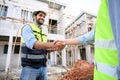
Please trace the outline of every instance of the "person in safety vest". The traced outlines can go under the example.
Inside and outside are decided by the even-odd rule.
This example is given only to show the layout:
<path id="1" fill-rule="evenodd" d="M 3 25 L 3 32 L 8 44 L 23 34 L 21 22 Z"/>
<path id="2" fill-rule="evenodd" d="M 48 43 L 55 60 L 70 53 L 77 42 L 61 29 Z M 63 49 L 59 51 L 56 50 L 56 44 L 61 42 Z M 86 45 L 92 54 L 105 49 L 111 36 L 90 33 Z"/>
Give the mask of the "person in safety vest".
<path id="1" fill-rule="evenodd" d="M 63 48 L 60 48 L 65 46 L 61 44 L 61 45 L 58 44 L 54 45 L 54 42 L 47 42 L 47 36 L 43 30 L 42 31 L 42 26 L 44 22 L 46 14 L 44 11 L 34 11 L 32 16 L 33 18 L 33 23 L 26 24 L 22 29 L 21 32 L 22 30 L 22 49 L 21 62 L 22 68 L 23 66 L 21 73 L 20 80 L 48 80 L 47 75 L 46 63 L 47 59 L 46 56 L 47 52 L 55 51 L 56 50 L 60 50 Z"/>
<path id="2" fill-rule="evenodd" d="M 76 38 L 62 40 L 58 40 L 54 43 L 57 44 L 57 42 L 61 42 L 65 45 L 76 45 L 78 44 L 87 45 L 93 42 L 95 42 L 95 52 L 94 56 L 95 60 L 94 65 L 95 65 L 94 70 L 94 80 L 120 80 L 120 8 L 120 0 L 102 0 L 101 3 L 98 14 L 97 18 L 96 27 L 95 29 L 94 29 L 90 32 L 82 36 L 80 36 Z"/>

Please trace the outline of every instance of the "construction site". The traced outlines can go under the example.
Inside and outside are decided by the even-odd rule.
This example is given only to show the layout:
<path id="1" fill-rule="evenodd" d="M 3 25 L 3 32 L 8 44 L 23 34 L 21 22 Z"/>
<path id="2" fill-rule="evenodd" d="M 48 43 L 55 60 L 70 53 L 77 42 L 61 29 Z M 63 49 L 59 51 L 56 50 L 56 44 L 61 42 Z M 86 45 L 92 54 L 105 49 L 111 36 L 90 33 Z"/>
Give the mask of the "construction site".
<path id="1" fill-rule="evenodd" d="M 21 30 L 24 25 L 28 23 L 33 22 L 32 15 L 33 12 L 37 10 L 43 10 L 48 13 L 47 14 L 45 21 L 43 25 L 43 29 L 46 33 L 48 38 L 47 42 L 52 42 L 55 40 L 63 40 L 68 38 L 72 38 L 76 37 L 81 36 L 91 31 L 95 26 L 96 19 L 96 15 L 93 14 L 86 11 L 82 11 L 77 17 L 75 17 L 71 15 L 66 15 L 65 9 L 67 5 L 63 3 L 53 0 L 0 0 L 0 80 L 19 80 L 22 67 L 21 66 Z M 93 80 L 93 71 L 94 65 L 93 67 L 94 59 L 94 44 L 93 44 L 85 46 L 83 45 L 70 45 L 66 46 L 63 50 L 58 52 L 59 51 L 51 52 L 52 53 L 47 55 L 47 64 L 48 76 L 48 80 Z M 71 21 L 69 25 L 65 26 L 66 20 Z"/>

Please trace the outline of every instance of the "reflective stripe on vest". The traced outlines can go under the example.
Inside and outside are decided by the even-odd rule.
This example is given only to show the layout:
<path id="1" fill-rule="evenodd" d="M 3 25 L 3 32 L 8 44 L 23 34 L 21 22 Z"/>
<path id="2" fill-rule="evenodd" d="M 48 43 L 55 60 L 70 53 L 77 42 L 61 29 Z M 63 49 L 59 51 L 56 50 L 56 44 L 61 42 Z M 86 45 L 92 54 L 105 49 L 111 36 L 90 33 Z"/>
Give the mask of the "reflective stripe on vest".
<path id="1" fill-rule="evenodd" d="M 111 66 L 106 64 L 100 63 L 95 62 L 96 69 L 100 72 L 105 73 L 103 74 L 109 75 L 113 77 L 117 78 L 116 66 Z"/>
<path id="2" fill-rule="evenodd" d="M 41 42 L 47 42 L 47 37 L 45 33 L 44 34 L 44 30 L 43 32 L 42 30 L 32 23 L 29 24 L 33 32 L 36 39 Z M 40 55 L 34 55 L 34 53 L 32 54 L 30 54 L 26 52 L 27 53 L 23 53 L 21 57 L 23 58 L 34 59 L 44 59 L 45 57 L 45 53 L 44 53 Z M 25 47 L 27 47 L 25 43 L 23 37 L 22 40 L 22 45 L 24 49 L 23 49 L 24 51 Z M 39 49 L 39 51 L 40 51 L 40 50 Z M 42 50 L 41 49 L 41 51 L 42 51 Z M 27 54 L 27 55 L 26 56 L 26 54 Z"/>
<path id="3" fill-rule="evenodd" d="M 118 64 L 118 57 L 117 50 L 115 45 L 114 38 L 110 22 L 109 18 L 108 7 L 108 0 L 102 0 L 101 3 L 98 14 L 96 23 L 95 38 L 95 54 L 94 56 L 96 63 L 95 62 L 96 66 L 94 70 L 94 80 L 117 80 L 116 71 L 116 67 Z"/>
<path id="4" fill-rule="evenodd" d="M 42 59 L 46 57 L 43 55 L 38 55 L 26 54 L 22 54 L 21 56 L 22 58 L 26 58 L 27 57 L 29 59 Z"/>
<path id="5" fill-rule="evenodd" d="M 41 59 L 45 58 L 45 55 L 43 54 L 39 55 L 31 54 L 26 54 L 26 52 L 22 51 L 23 55 L 22 53 L 21 58 L 25 58 L 32 59 Z M 27 50 L 26 45 L 24 42 L 22 45 L 22 48 L 25 47 L 24 50 L 26 48 Z M 40 54 L 40 53 L 39 52 L 39 54 Z"/>
<path id="6" fill-rule="evenodd" d="M 106 49 L 117 50 L 114 40 L 96 40 L 95 43 L 95 47 L 106 48 Z M 103 44 L 104 43 L 106 44 Z"/>
<path id="7" fill-rule="evenodd" d="M 94 80 L 117 80 L 117 78 L 109 75 L 110 74 L 104 74 L 106 73 L 100 72 L 100 71 L 96 69 L 96 66 L 94 69 Z"/>
<path id="8" fill-rule="evenodd" d="M 98 62 L 107 64 L 113 66 L 117 66 L 118 62 L 118 58 L 117 49 L 115 47 L 115 43 L 111 41 L 114 41 L 112 40 L 98 40 L 100 41 L 96 40 L 95 43 L 96 47 L 95 45 L 95 60 Z M 100 44 L 100 42 L 101 42 L 101 43 Z M 111 42 L 112 42 L 112 43 L 111 44 Z M 109 45 L 109 43 L 110 43 L 110 44 Z"/>

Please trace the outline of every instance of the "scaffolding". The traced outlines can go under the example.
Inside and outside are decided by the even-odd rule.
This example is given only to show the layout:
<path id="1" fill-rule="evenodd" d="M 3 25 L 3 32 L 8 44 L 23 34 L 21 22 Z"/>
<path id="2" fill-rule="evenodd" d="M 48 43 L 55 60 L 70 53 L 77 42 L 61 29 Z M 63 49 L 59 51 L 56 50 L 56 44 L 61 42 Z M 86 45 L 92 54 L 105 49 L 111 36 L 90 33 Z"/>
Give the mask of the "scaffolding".
<path id="1" fill-rule="evenodd" d="M 11 17 L 0 16 L 0 20 L 4 20 L 12 22 L 15 27 L 18 27 L 16 31 L 16 36 L 14 33 L 15 37 L 13 41 L 12 40 L 10 41 L 0 41 L 0 44 L 4 44 L 11 45 L 12 49 L 10 52 L 10 49 L 7 55 L 7 60 L 5 72 L 6 72 L 5 80 L 7 80 L 9 76 L 9 73 L 11 68 L 12 62 L 12 58 L 14 54 L 15 46 L 18 45 L 20 46 L 19 51 L 17 63 L 17 70 L 20 69 L 20 63 L 21 51 L 21 37 L 20 39 L 19 43 L 17 40 L 19 39 L 17 38 L 22 36 L 19 35 L 20 31 L 21 33 L 21 28 L 23 27 L 15 25 L 14 23 L 18 23 L 18 22 L 22 24 L 22 26 L 27 23 L 29 23 L 31 22 L 21 18 L 19 19 Z M 48 12 L 48 19 L 50 19 L 49 22 L 49 24 L 43 24 L 44 27 L 45 25 L 48 29 L 48 33 L 51 33 L 52 29 L 53 30 L 55 31 L 52 33 L 58 34 L 56 33 L 60 33 L 58 27 L 60 27 L 59 24 L 62 20 L 63 17 L 73 17 L 71 18 L 74 22 L 75 17 L 74 17 L 70 15 L 66 16 L 66 15 L 67 11 L 64 13 L 60 14 L 59 19 L 58 17 L 58 21 L 51 18 L 52 15 L 54 15 L 56 4 L 57 3 L 53 2 L 52 7 L 53 8 L 52 11 L 49 7 Z M 67 54 L 65 55 L 70 56 L 72 56 L 68 58 L 67 56 L 67 59 L 68 61 L 66 63 L 67 66 L 72 67 L 75 62 L 76 62 L 75 49 L 74 47 L 76 46 L 68 46 L 66 52 L 67 50 Z M 76 32 L 80 32 L 75 30 L 79 30 L 79 25 L 82 25 L 79 23 L 80 24 L 76 23 L 75 23 L 71 25 L 73 26 L 71 27 L 70 28 L 66 30 L 66 32 L 69 37 L 66 38 L 72 38 L 76 37 Z M 59 52 L 59 51 L 55 54 L 59 56 L 61 60 L 63 59 L 61 54 L 59 54 L 63 52 Z M 61 67 L 67 71 L 69 70 L 64 66 L 61 65 Z M 51 6 L 51 1 L 49 0 L 48 5 L 49 6 Z M 80 49 L 85 48 L 82 46 L 80 46 Z M 3 0 L 4 4 L 6 3 L 5 0 Z M 88 32 L 85 32 L 80 35 L 82 35 Z M 17 4 L 19 2 L 18 0 Z M 93 24 L 88 24 L 91 25 Z M 64 28 L 63 26 L 62 28 Z M 87 26 L 87 23 L 86 24 Z"/>
<path id="2" fill-rule="evenodd" d="M 0 44 L 13 45 L 12 47 L 11 45 L 12 49 L 12 50 L 8 52 L 7 56 L 7 60 L 5 72 L 5 80 L 7 80 L 9 76 L 10 68 L 11 70 L 12 61 L 13 53 L 14 55 L 15 46 L 18 45 L 20 46 L 18 57 L 18 61 L 17 68 L 18 70 L 20 66 L 20 59 L 21 53 L 20 55 L 21 51 L 21 38 L 20 38 L 20 42 L 17 42 L 18 35 L 21 31 L 22 26 L 21 28 L 21 26 L 17 27 L 19 26 L 14 26 L 19 28 L 18 29 L 16 32 L 18 33 L 16 33 L 14 42 L 12 41 L 8 42 L 10 41 L 0 41 Z M 6 20 L 12 22 L 13 24 L 19 22 L 23 24 L 21 25 L 27 24 L 25 23 L 29 23 L 31 22 L 24 19 L 20 18 L 22 19 L 19 19 L 11 17 L 0 16 L 0 20 Z M 49 24 L 50 25 L 45 24 L 42 26 L 46 26 L 50 29 L 49 30 L 53 29 L 51 28 L 52 24 L 52 19 Z M 54 8 L 51 13 L 48 12 L 49 17 L 54 13 L 55 9 Z M 60 23 L 60 21 L 59 19 L 59 22 L 58 22 L 53 25 L 56 25 Z M 63 17 L 64 14 L 63 14 L 58 18 L 61 19 L 59 18 Z M 6 3 L 5 0 L 3 0 L 4 4 Z M 54 2 L 53 8 L 55 7 L 55 3 Z M 56 54 L 60 56 L 61 59 L 62 57 L 58 54 Z M 50 0 L 49 3 L 48 5 L 50 5 Z M 22 36 L 18 36 L 20 37 Z"/>

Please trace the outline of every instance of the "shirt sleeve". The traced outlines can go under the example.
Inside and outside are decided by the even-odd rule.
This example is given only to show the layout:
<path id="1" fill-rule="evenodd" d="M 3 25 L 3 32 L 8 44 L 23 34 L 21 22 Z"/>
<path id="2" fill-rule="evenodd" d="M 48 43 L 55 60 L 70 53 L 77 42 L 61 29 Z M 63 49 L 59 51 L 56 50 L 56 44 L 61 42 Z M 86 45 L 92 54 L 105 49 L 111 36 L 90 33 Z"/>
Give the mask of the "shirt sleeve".
<path id="1" fill-rule="evenodd" d="M 33 32 L 30 26 L 29 25 L 25 25 L 22 30 L 22 36 L 24 40 L 26 45 L 28 48 L 33 49 L 33 47 L 35 43 L 37 40 L 35 37 Z"/>
<path id="2" fill-rule="evenodd" d="M 94 43 L 94 28 L 93 30 L 87 33 L 82 36 L 77 37 L 78 42 L 83 45 L 87 45 L 93 43 Z"/>
<path id="3" fill-rule="evenodd" d="M 120 8 L 119 10 L 120 4 L 120 0 L 108 0 L 108 10 L 109 8 L 108 12 L 109 10 L 109 15 L 112 29 L 114 36 L 114 41 L 115 41 L 118 52 L 118 57 L 119 61 L 116 71 L 117 69 L 117 72 L 118 80 L 120 80 Z M 116 60 L 116 62 L 117 62 L 117 61 Z"/>

